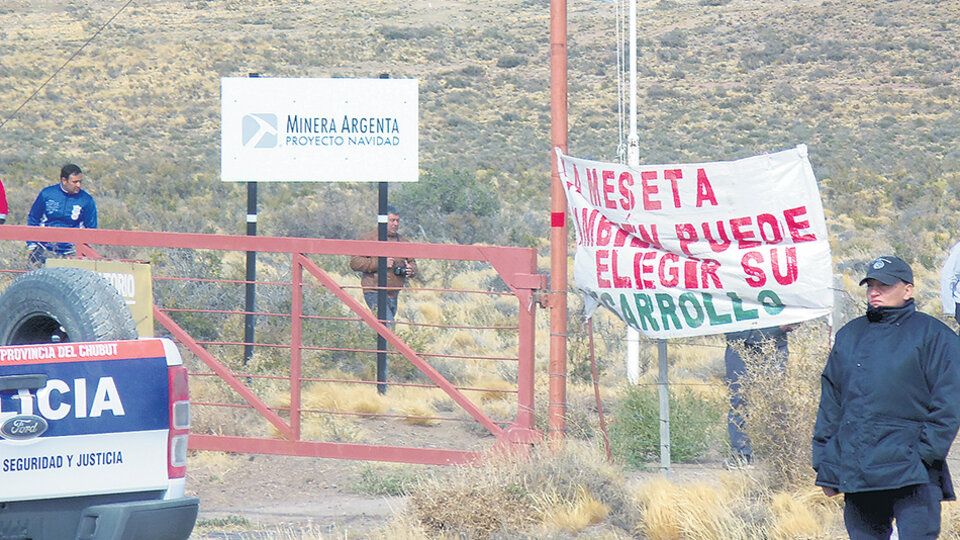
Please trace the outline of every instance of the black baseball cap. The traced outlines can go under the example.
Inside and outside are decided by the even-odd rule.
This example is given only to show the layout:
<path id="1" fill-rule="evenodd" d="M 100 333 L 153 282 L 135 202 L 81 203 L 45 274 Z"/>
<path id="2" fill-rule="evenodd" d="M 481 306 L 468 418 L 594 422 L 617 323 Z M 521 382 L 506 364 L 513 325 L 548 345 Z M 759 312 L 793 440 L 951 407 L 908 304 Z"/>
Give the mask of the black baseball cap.
<path id="1" fill-rule="evenodd" d="M 868 270 L 866 275 L 860 282 L 861 286 L 869 279 L 875 279 L 887 285 L 893 285 L 901 281 L 908 283 L 913 284 L 913 274 L 911 268 L 906 262 L 899 258 L 894 256 L 883 256 L 876 259 L 869 264 Z"/>

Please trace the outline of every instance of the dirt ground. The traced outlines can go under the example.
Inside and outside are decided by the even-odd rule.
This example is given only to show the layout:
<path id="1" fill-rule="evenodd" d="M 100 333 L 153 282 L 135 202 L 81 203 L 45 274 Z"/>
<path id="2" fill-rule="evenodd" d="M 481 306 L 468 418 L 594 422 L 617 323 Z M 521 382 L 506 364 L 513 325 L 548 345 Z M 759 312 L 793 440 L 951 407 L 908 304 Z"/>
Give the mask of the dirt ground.
<path id="1" fill-rule="evenodd" d="M 199 526 L 192 538 L 210 540 L 295 539 L 320 537 L 325 538 L 356 538 L 371 535 L 378 538 L 377 529 L 387 526 L 406 503 L 404 496 L 367 496 L 360 487 L 364 473 L 390 475 L 391 467 L 405 467 L 422 470 L 428 466 L 391 464 L 337 459 L 203 452 L 192 455 L 188 465 L 187 492 L 200 498 Z M 457 426 L 414 426 L 395 424 L 389 440 L 382 443 L 393 445 L 477 449 L 488 448 L 494 439 Z M 716 478 L 722 467 L 718 464 L 674 465 L 670 474 L 674 480 L 687 481 Z M 638 483 L 657 472 L 626 472 L 628 484 Z M 388 424 L 370 425 L 375 433 L 388 428 Z M 398 444 L 398 435 L 407 444 Z"/>
<path id="2" fill-rule="evenodd" d="M 200 513 L 197 524 L 218 524 L 216 528 L 237 533 L 242 532 L 289 530 L 314 530 L 337 537 L 350 533 L 364 533 L 386 524 L 404 504 L 404 497 L 382 497 L 361 495 L 356 491 L 362 468 L 372 466 L 361 461 L 250 454 L 232 457 L 225 470 L 215 461 L 191 467 L 188 473 L 188 494 L 200 498 Z M 232 536 L 195 534 L 192 538 L 226 538 Z"/>
<path id="3" fill-rule="evenodd" d="M 405 504 L 405 497 L 364 495 L 360 486 L 364 473 L 391 476 L 390 468 L 406 467 L 415 471 L 428 466 L 392 464 L 351 460 L 251 454 L 231 454 L 212 452 L 201 452 L 190 455 L 187 472 L 187 494 L 200 498 L 199 526 L 192 539 L 300 538 L 300 536 L 271 536 L 254 532 L 285 530 L 318 532 L 325 538 L 357 537 L 387 524 Z M 481 450 L 492 446 L 494 437 L 466 429 L 459 423 L 444 423 L 434 426 L 409 425 L 393 421 L 370 420 L 363 423 L 369 435 L 367 443 L 412 447 Z M 210 528 L 221 529 L 232 533 L 206 533 Z"/>

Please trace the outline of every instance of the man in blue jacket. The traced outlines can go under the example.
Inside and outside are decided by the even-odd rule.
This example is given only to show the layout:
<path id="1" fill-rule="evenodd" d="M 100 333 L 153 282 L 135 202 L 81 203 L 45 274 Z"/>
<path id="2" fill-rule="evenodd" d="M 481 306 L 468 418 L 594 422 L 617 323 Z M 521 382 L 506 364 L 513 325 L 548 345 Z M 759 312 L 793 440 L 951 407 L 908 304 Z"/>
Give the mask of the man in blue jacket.
<path id="1" fill-rule="evenodd" d="M 828 496 L 845 493 L 844 522 L 851 539 L 888 539 L 892 532 L 892 523 L 895 518 L 900 538 L 935 539 L 940 531 L 940 501 L 956 499 L 945 459 L 960 426 L 960 340 L 943 322 L 915 310 L 913 276 L 910 266 L 898 257 L 886 256 L 872 261 L 861 284 L 867 284 L 868 313 L 845 324 L 838 332 L 822 376 L 821 399 L 813 437 L 813 467 L 817 471 L 816 482 Z"/>
<path id="2" fill-rule="evenodd" d="M 82 171 L 77 165 L 67 164 L 61 170 L 59 183 L 44 188 L 38 195 L 29 212 L 27 224 L 31 226 L 97 229 L 98 221 L 96 205 L 92 196 L 81 188 L 83 177 Z M 27 242 L 30 266 L 42 266 L 48 256 L 64 257 L 75 255 L 75 244 L 63 242 Z"/>

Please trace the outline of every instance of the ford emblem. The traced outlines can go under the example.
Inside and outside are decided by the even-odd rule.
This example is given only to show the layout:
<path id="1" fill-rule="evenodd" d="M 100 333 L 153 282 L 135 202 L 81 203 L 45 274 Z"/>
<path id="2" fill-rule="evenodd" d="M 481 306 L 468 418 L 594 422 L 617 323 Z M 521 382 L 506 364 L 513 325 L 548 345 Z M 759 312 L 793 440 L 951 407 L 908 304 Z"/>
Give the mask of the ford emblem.
<path id="1" fill-rule="evenodd" d="M 48 423 L 43 417 L 35 415 L 18 415 L 10 418 L 0 424 L 0 436 L 6 439 L 13 440 L 25 440 L 38 437 L 48 429 Z"/>

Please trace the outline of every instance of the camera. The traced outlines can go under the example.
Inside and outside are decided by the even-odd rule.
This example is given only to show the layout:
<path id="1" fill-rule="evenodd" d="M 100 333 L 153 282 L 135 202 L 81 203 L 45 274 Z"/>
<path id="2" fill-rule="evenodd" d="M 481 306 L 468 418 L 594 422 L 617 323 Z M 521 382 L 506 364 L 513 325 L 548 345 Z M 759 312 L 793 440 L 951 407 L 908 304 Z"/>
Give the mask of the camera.
<path id="1" fill-rule="evenodd" d="M 405 262 L 400 265 L 393 267 L 393 273 L 398 276 L 403 276 L 403 277 L 407 276 L 408 270 L 406 263 Z"/>

